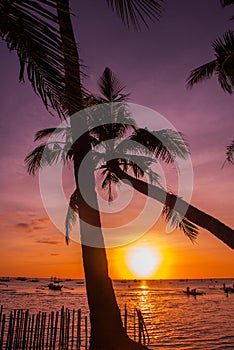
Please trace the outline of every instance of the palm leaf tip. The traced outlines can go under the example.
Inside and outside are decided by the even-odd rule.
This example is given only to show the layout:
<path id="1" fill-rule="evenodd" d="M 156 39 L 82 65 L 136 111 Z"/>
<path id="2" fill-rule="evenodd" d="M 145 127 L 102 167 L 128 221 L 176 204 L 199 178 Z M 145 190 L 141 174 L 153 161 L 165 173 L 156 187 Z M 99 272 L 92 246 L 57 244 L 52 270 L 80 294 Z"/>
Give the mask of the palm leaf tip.
<path id="1" fill-rule="evenodd" d="M 213 74 L 216 68 L 216 61 L 214 60 L 195 69 L 191 71 L 190 75 L 189 76 L 186 81 L 186 84 L 187 88 L 191 88 L 196 84 L 210 78 Z"/>
<path id="2" fill-rule="evenodd" d="M 70 238 L 70 233 L 72 229 L 75 224 L 77 219 L 77 215 L 79 214 L 78 199 L 78 193 L 76 189 L 71 196 L 70 199 L 66 217 L 65 222 L 65 240 L 67 245 L 69 244 Z"/>
<path id="3" fill-rule="evenodd" d="M 36 175 L 37 172 L 42 165 L 42 160 L 43 154 L 46 148 L 46 144 L 42 144 L 37 147 L 25 157 L 25 161 L 24 159 L 27 169 L 28 173 L 31 175 Z"/>
<path id="4" fill-rule="evenodd" d="M 113 10 L 115 10 L 120 17 L 124 24 L 125 24 L 129 27 L 132 25 L 135 30 L 140 30 L 142 24 L 147 27 L 148 27 L 147 19 L 148 20 L 155 23 L 155 20 L 159 20 L 161 13 L 161 1 L 149 0 L 107 0 L 108 6 Z"/>
<path id="5" fill-rule="evenodd" d="M 178 212 L 166 205 L 165 205 L 163 209 L 162 214 L 168 223 L 174 228 L 178 228 L 189 238 L 192 243 L 194 243 L 198 235 L 198 230 L 197 226 L 190 221 L 185 217 L 181 217 L 181 216 Z"/>
<path id="6" fill-rule="evenodd" d="M 45 128 L 47 129 L 40 130 L 36 132 L 35 136 L 34 141 L 37 141 L 43 139 L 43 138 L 51 136 L 52 134 L 55 135 L 60 134 L 66 132 L 68 128 L 67 129 L 65 128 Z"/>
<path id="7" fill-rule="evenodd" d="M 179 227 L 190 240 L 193 244 L 197 238 L 199 231 L 196 225 L 189 221 L 188 219 L 184 218 L 183 218 L 179 224 Z"/>
<path id="8" fill-rule="evenodd" d="M 118 78 L 113 72 L 110 68 L 106 67 L 103 73 L 98 82 L 98 87 L 99 85 L 100 90 L 104 97 L 104 100 L 101 102 L 121 102 L 126 101 L 129 95 L 130 94 L 124 94 L 123 91 L 125 89 L 125 85 L 122 84 Z"/>

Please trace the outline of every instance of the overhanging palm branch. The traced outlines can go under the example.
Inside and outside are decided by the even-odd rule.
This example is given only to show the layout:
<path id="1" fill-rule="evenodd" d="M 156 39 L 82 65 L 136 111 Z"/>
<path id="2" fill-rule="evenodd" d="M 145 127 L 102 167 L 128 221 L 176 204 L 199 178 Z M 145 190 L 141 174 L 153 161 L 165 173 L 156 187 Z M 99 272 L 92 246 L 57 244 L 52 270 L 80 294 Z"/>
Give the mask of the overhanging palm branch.
<path id="1" fill-rule="evenodd" d="M 61 116 L 62 112 L 60 101 L 64 89 L 63 62 L 63 55 L 61 51 L 61 43 L 57 26 L 57 19 L 54 12 L 55 8 L 55 2 L 50 0 L 30 1 L 22 1 L 18 0 L 10 1 L 3 0 L 0 4 L 0 35 L 5 40 L 10 51 L 16 51 L 20 62 L 20 68 L 19 79 L 23 82 L 25 74 L 30 82 L 33 89 L 41 98 L 46 108 L 53 107 Z"/>
<path id="2" fill-rule="evenodd" d="M 117 12 L 121 19 L 128 27 L 132 24 L 135 29 L 139 29 L 142 22 L 147 28 L 148 26 L 146 19 L 153 21 L 159 19 L 161 12 L 161 6 L 159 1 L 151 0 L 107 0 L 107 5 Z"/>
<path id="3" fill-rule="evenodd" d="M 212 61 L 192 70 L 187 80 L 187 85 L 190 89 L 196 84 L 210 78 L 215 74 L 217 75 L 219 83 L 224 91 L 232 94 L 234 87 L 234 35 L 233 31 L 229 30 L 224 34 L 222 38 L 216 39 L 212 44 L 214 51 L 215 59 Z"/>
<path id="4" fill-rule="evenodd" d="M 5 40 L 10 51 L 16 51 L 18 56 L 20 65 L 19 80 L 23 82 L 26 75 L 33 89 L 41 98 L 46 108 L 50 110 L 54 109 L 61 118 L 66 112 L 65 93 L 66 87 L 64 61 L 64 55 L 60 33 L 58 27 L 58 20 L 56 12 L 56 6 L 59 1 L 51 0 L 2 0 L 0 3 L 0 37 Z M 71 96 L 69 104 L 79 105 L 78 97 Z M 70 57 L 71 62 L 70 67 L 74 66 L 74 58 Z"/>

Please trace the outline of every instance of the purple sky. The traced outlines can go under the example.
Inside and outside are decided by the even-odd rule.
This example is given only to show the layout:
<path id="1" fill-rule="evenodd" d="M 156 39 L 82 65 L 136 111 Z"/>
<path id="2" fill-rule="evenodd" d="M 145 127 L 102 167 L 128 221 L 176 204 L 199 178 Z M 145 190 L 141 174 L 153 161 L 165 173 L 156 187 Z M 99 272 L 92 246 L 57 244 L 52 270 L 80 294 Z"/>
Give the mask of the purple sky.
<path id="1" fill-rule="evenodd" d="M 128 31 L 121 23 L 118 17 L 107 8 L 105 0 L 93 0 L 72 1 L 72 9 L 76 16 L 73 20 L 81 58 L 86 67 L 88 78 L 84 84 L 94 92 L 96 88 L 96 81 L 106 66 L 110 67 L 124 83 L 131 94 L 131 102 L 144 105 L 157 111 L 169 120 L 179 131 L 183 132 L 190 147 L 194 170 L 194 188 L 193 203 L 233 227 L 234 189 L 233 174 L 234 168 L 227 164 L 222 168 L 225 157 L 225 146 L 234 139 L 233 97 L 223 92 L 215 78 L 196 86 L 191 90 L 186 90 L 185 81 L 192 69 L 213 59 L 212 41 L 234 25 L 229 19 L 233 13 L 232 6 L 222 9 L 219 0 L 170 0 L 166 1 L 160 22 L 151 25 L 149 30 L 145 29 L 141 32 Z M 40 199 L 37 179 L 27 176 L 23 160 L 26 154 L 32 149 L 34 133 L 39 129 L 57 125 L 58 120 L 50 116 L 27 84 L 18 84 L 18 63 L 14 54 L 8 54 L 5 43 L 0 42 L 1 65 L 0 70 L 1 82 L 0 86 L 1 114 L 0 160 L 2 169 L 0 177 L 1 187 L 1 206 L 0 219 L 2 239 L 6 243 L 7 231 L 11 232 L 21 221 L 25 222 L 27 215 L 31 212 L 41 219 L 46 217 Z M 14 239 L 19 240 L 23 238 L 14 235 Z M 220 247 L 228 250 L 220 242 Z M 23 219 L 19 218 L 22 213 Z"/>

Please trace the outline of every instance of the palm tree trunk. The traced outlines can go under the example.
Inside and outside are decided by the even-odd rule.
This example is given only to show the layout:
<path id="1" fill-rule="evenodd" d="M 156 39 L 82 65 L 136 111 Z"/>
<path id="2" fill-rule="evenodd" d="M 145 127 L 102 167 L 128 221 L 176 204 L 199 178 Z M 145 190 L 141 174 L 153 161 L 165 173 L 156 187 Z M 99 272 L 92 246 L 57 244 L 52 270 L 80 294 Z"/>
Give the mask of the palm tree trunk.
<path id="1" fill-rule="evenodd" d="M 74 151 L 74 172 L 78 195 L 78 201 L 83 262 L 86 282 L 87 295 L 90 312 L 91 333 L 90 342 L 90 350 L 109 350 L 113 349 L 120 350 L 137 349 L 141 350 L 146 348 L 135 343 L 128 338 L 123 327 L 120 312 L 116 300 L 112 282 L 108 274 L 108 266 L 101 227 L 100 216 L 95 188 L 94 168 L 93 168 L 91 152 L 91 144 L 87 135 L 88 126 L 85 118 L 80 118 L 72 117 L 71 122 L 74 143 L 73 147 Z M 80 69 L 79 58 L 74 36 L 70 15 L 69 6 L 69 0 L 56 0 L 60 31 L 63 45 L 65 73 L 66 77 L 65 106 L 70 116 L 83 108 L 82 103 L 82 90 L 80 80 Z M 78 174 L 83 158 L 89 154 L 86 164 L 85 174 L 87 183 L 86 194 L 89 199 L 89 205 L 82 195 L 78 180 Z M 77 141 L 76 137 L 78 129 L 81 136 Z"/>
<path id="2" fill-rule="evenodd" d="M 193 223 L 207 230 L 231 248 L 234 249 L 234 230 L 210 215 L 191 205 L 182 199 L 173 194 L 167 192 L 163 189 L 157 186 L 152 185 L 145 182 L 141 180 L 134 178 L 123 171 L 118 167 L 114 167 L 116 168 L 111 169 L 116 175 L 120 180 L 128 180 L 134 188 L 141 193 L 151 197 L 160 202 L 170 207 L 170 208 L 174 208 L 176 202 L 176 209 L 182 216 L 186 218 Z"/>

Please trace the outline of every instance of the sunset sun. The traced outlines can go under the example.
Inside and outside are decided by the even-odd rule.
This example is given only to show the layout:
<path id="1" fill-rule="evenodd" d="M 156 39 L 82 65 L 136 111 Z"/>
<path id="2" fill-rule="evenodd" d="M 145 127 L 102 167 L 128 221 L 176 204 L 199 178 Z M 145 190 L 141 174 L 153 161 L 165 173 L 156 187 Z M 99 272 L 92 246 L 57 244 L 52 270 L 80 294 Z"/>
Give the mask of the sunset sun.
<path id="1" fill-rule="evenodd" d="M 128 255 L 128 264 L 129 268 L 133 274 L 137 277 L 143 278 L 141 277 L 147 278 L 151 277 L 157 270 L 159 266 L 161 261 L 161 257 L 159 253 L 152 248 L 143 248 L 139 247 L 138 249 Z"/>

